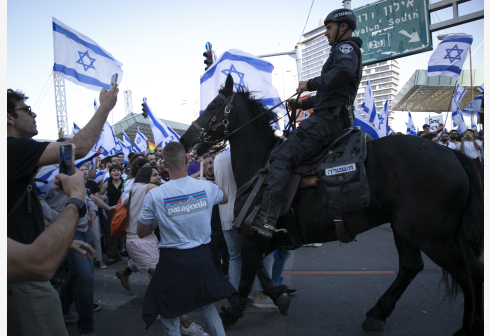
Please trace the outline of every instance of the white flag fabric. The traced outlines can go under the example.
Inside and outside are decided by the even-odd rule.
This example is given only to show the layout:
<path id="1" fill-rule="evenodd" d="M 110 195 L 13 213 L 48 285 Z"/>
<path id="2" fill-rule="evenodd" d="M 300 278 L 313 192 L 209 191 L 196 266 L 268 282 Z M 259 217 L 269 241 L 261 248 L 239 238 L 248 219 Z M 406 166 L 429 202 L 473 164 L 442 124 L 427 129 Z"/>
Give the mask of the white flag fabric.
<path id="1" fill-rule="evenodd" d="M 467 56 L 470 47 L 473 41 L 473 37 L 470 35 L 461 34 L 457 35 L 448 35 L 441 41 L 436 49 L 431 56 L 428 65 L 428 77 L 442 75 L 454 78 L 454 79 L 458 80 L 461 72 L 462 67 Z"/>
<path id="2" fill-rule="evenodd" d="M 144 134 L 140 132 L 139 127 L 138 127 L 133 146 L 136 151 L 138 152 L 145 153 L 145 152 L 147 148 L 147 138 Z"/>
<path id="3" fill-rule="evenodd" d="M 477 130 L 477 125 L 475 119 L 475 117 L 473 116 L 469 117 L 471 118 L 471 129 L 476 130 Z"/>
<path id="4" fill-rule="evenodd" d="M 466 125 L 463 118 L 463 115 L 460 108 L 456 101 L 454 96 L 452 96 L 452 117 L 453 125 L 458 131 L 460 133 L 464 132 L 466 129 Z"/>
<path id="5" fill-rule="evenodd" d="M 378 128 L 378 132 L 380 137 L 388 136 L 390 128 L 388 125 L 388 113 L 389 115 L 388 106 L 388 98 L 385 103 L 383 108 L 378 116 L 379 123 Z"/>
<path id="6" fill-rule="evenodd" d="M 54 63 L 53 70 L 56 74 L 88 89 L 99 91 L 101 88 L 110 89 L 110 82 L 113 74 L 118 73 L 117 84 L 121 83 L 123 76 L 122 63 L 116 60 L 112 55 L 91 39 L 66 25 L 60 21 L 53 17 L 52 19 L 53 31 L 54 53 Z"/>
<path id="7" fill-rule="evenodd" d="M 355 119 L 353 125 L 354 127 L 359 126 L 363 132 L 365 132 L 370 135 L 373 139 L 377 139 L 380 137 L 377 130 L 357 111 L 354 111 Z"/>
<path id="8" fill-rule="evenodd" d="M 37 194 L 40 195 L 46 192 L 54 187 L 55 176 L 60 173 L 59 172 L 59 168 L 57 167 L 40 176 L 36 176 L 37 179 L 45 181 L 46 183 L 36 181 L 36 184 Z"/>
<path id="9" fill-rule="evenodd" d="M 459 104 L 461 101 L 461 100 L 466 92 L 467 91 L 464 87 L 457 84 L 455 95 L 456 102 Z"/>
<path id="10" fill-rule="evenodd" d="M 484 83 L 482 83 L 482 85 L 477 88 L 479 91 L 483 93 L 484 91 Z"/>
<path id="11" fill-rule="evenodd" d="M 143 98 L 143 102 L 146 106 L 147 110 L 148 118 L 150 122 L 151 130 L 153 134 L 155 145 L 164 147 L 168 143 L 174 141 L 178 142 L 180 138 L 175 131 L 168 126 L 163 123 L 153 112 L 153 111 L 149 106 L 146 98 Z"/>
<path id="12" fill-rule="evenodd" d="M 412 135 L 416 136 L 417 135 L 417 131 L 413 122 L 413 121 L 410 110 L 408 110 L 408 122 L 406 123 L 407 129 L 406 134 L 408 135 Z"/>
<path id="13" fill-rule="evenodd" d="M 478 95 L 480 96 L 475 97 L 471 103 L 462 111 L 463 115 L 470 116 L 478 116 L 480 112 L 482 101 L 482 95 Z"/>
<path id="14" fill-rule="evenodd" d="M 228 74 L 232 75 L 234 82 L 234 91 L 238 91 L 240 88 L 251 92 L 256 99 L 261 99 L 261 103 L 269 109 L 282 101 L 277 90 L 272 84 L 272 72 L 275 66 L 261 58 L 237 49 L 230 49 L 222 54 L 202 76 L 200 80 L 200 114 L 204 111 L 209 104 L 218 94 L 219 89 L 224 85 Z M 283 104 L 272 110 L 280 117 L 286 114 L 286 110 Z M 276 124 L 274 128 L 282 130 L 287 122 L 287 115 L 279 125 Z"/>
<path id="15" fill-rule="evenodd" d="M 124 155 L 124 163 L 127 164 L 128 160 L 128 155 L 130 152 L 130 150 L 124 145 L 123 141 L 116 137 L 116 141 L 118 142 L 119 148 L 120 148 L 119 153 L 123 153 Z"/>
<path id="16" fill-rule="evenodd" d="M 362 105 L 361 106 L 362 111 L 365 113 L 369 122 L 374 122 L 376 115 L 376 109 L 374 99 L 370 82 L 369 77 L 365 89 L 365 91 Z"/>
<path id="17" fill-rule="evenodd" d="M 123 145 L 130 151 L 128 152 L 132 152 L 133 151 L 130 139 L 129 138 L 124 131 L 122 132 L 123 138 Z"/>

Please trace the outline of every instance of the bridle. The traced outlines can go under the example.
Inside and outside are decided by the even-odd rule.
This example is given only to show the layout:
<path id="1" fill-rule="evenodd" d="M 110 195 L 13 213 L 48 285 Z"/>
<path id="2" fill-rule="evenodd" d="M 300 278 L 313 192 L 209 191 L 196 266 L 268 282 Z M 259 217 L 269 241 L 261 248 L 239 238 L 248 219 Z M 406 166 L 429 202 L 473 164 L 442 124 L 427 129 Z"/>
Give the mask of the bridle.
<path id="1" fill-rule="evenodd" d="M 222 93 L 219 93 L 219 97 L 225 101 L 220 108 L 216 111 L 210 121 L 206 125 L 205 127 L 201 127 L 196 121 L 193 121 L 192 124 L 199 132 L 198 141 L 213 144 L 217 144 L 224 140 L 228 138 L 233 134 L 240 130 L 255 120 L 279 106 L 293 97 L 297 95 L 297 92 L 290 97 L 280 102 L 271 108 L 264 111 L 243 125 L 239 127 L 230 133 L 229 133 L 227 129 L 229 122 L 228 118 L 231 111 L 233 107 L 233 101 L 237 92 L 233 92 L 227 99 Z M 215 130 L 221 126 L 225 126 L 224 136 L 214 141 L 209 138 L 206 134 L 211 130 Z M 216 120 L 218 115 L 224 108 L 224 115 L 223 119 L 220 123 L 213 124 Z M 278 120 L 271 121 L 270 125 L 283 118 L 284 116 L 277 119 Z"/>
<path id="2" fill-rule="evenodd" d="M 216 110 L 213 116 L 210 120 L 205 127 L 201 127 L 196 121 L 193 121 L 192 124 L 199 132 L 199 141 L 207 143 L 214 143 L 205 135 L 211 130 L 216 130 L 219 126 L 224 126 L 225 130 L 224 131 L 225 136 L 229 134 L 227 129 L 229 122 L 228 117 L 233 107 L 233 101 L 237 92 L 233 92 L 227 99 L 222 93 L 219 93 L 219 97 L 225 101 L 220 108 Z M 217 117 L 222 110 L 224 110 L 223 120 L 220 123 L 212 124 L 216 121 Z"/>

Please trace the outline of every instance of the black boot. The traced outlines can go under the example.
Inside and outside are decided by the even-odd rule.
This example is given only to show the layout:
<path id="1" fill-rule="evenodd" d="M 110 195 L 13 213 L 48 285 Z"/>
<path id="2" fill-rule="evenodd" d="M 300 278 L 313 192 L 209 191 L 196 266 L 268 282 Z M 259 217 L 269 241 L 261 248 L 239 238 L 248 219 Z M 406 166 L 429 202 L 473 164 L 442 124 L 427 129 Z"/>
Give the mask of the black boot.
<path id="1" fill-rule="evenodd" d="M 263 195 L 262 201 L 258 212 L 252 223 L 252 230 L 257 231 L 259 235 L 263 236 L 263 237 L 268 239 L 272 238 L 273 233 L 277 231 L 275 228 L 277 223 L 278 219 L 285 197 L 276 192 L 266 190 Z"/>

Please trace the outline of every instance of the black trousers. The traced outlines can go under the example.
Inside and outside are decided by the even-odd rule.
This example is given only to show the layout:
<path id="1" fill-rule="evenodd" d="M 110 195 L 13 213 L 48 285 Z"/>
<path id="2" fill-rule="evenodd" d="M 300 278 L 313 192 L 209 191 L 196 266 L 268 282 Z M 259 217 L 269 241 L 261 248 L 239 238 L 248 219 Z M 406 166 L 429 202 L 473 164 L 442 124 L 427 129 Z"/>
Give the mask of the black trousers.
<path id="1" fill-rule="evenodd" d="M 223 232 L 219 233 L 212 233 L 211 238 L 211 242 L 208 244 L 212 257 L 214 263 L 220 272 L 225 275 L 228 274 L 229 264 L 229 254 L 225 238 Z"/>
<path id="2" fill-rule="evenodd" d="M 321 150 L 321 148 L 328 145 L 334 140 L 336 135 L 344 129 L 345 124 L 343 114 L 336 120 L 332 119 L 333 109 L 314 111 L 310 117 L 300 123 L 299 127 L 271 154 L 271 162 L 267 190 L 276 192 L 285 197 L 286 195 L 286 189 L 291 177 L 293 168 L 297 167 L 305 160 L 311 157 Z"/>

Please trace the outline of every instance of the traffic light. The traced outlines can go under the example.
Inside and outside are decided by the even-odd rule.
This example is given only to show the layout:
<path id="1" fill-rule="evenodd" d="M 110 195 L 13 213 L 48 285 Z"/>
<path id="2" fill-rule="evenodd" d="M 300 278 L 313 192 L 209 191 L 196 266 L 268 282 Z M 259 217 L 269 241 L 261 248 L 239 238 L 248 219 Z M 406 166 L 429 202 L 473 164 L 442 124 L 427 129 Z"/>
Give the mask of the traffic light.
<path id="1" fill-rule="evenodd" d="M 204 58 L 205 56 L 204 64 L 206 64 L 205 72 L 211 65 L 212 65 L 214 60 L 213 59 L 213 54 L 212 49 L 208 49 L 207 51 L 203 53 Z"/>
<path id="2" fill-rule="evenodd" d="M 142 109 L 143 113 L 142 114 L 144 118 L 148 118 L 147 109 L 145 104 L 144 103 L 140 104 L 142 105 Z"/>

